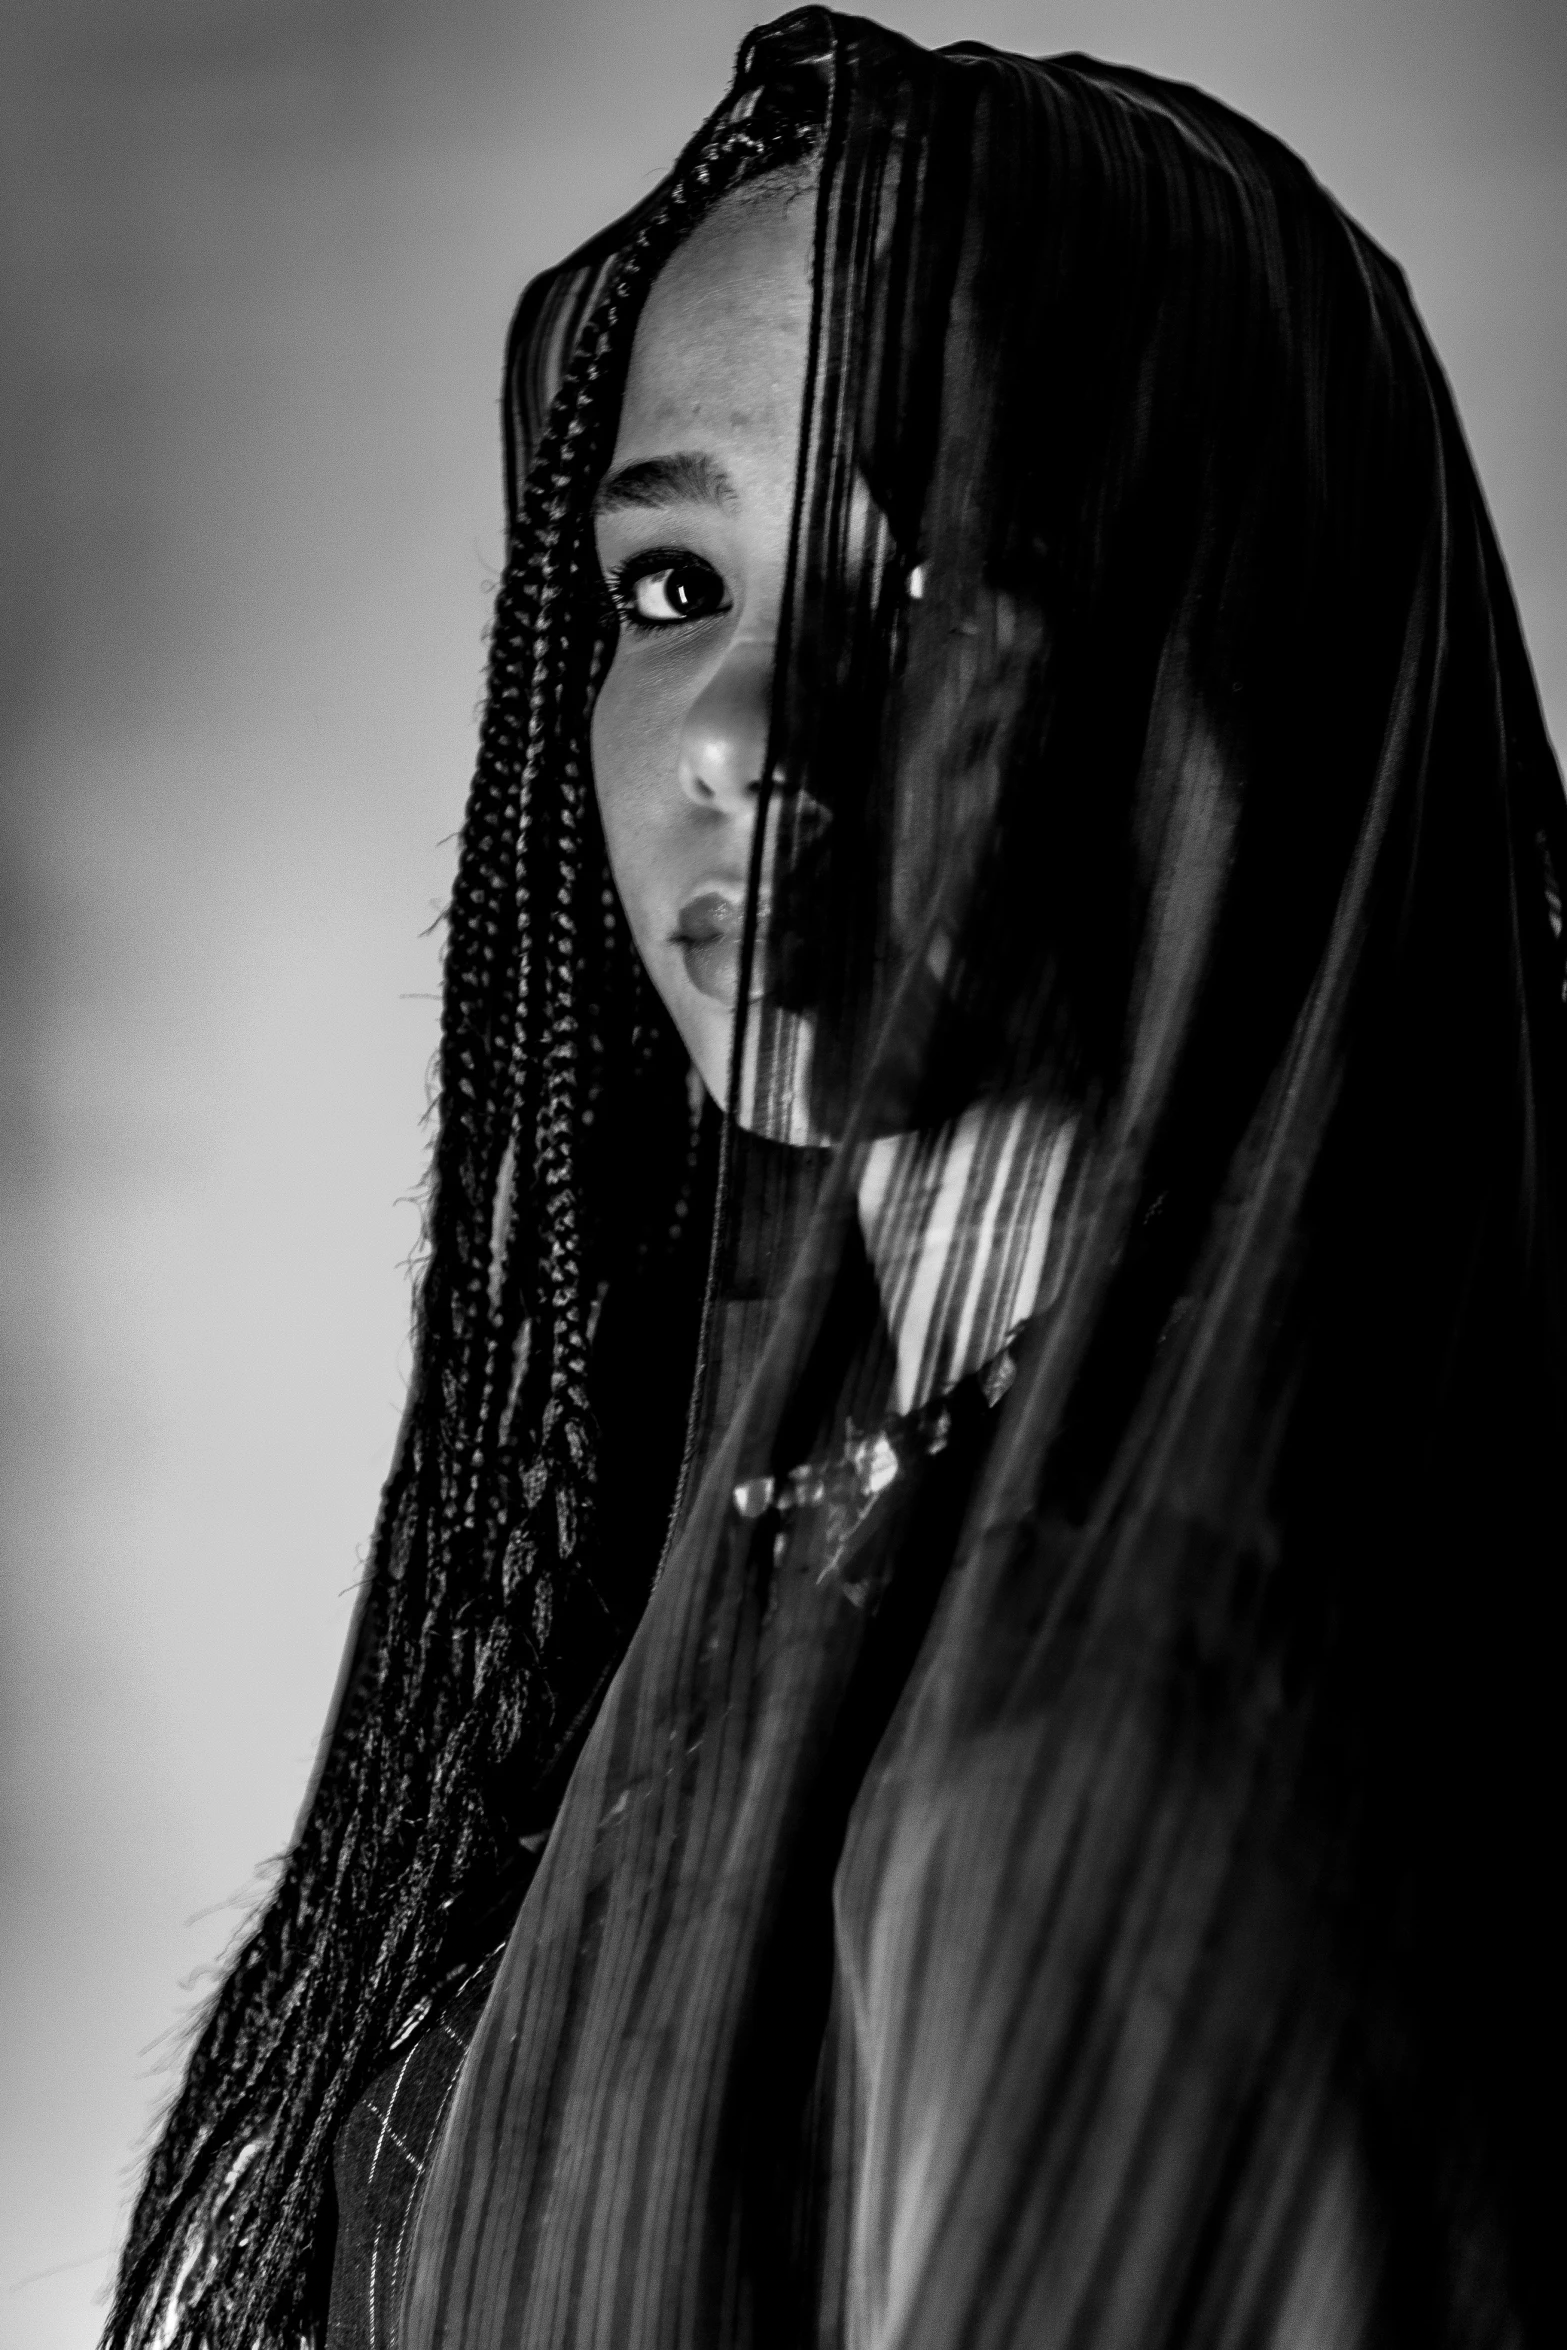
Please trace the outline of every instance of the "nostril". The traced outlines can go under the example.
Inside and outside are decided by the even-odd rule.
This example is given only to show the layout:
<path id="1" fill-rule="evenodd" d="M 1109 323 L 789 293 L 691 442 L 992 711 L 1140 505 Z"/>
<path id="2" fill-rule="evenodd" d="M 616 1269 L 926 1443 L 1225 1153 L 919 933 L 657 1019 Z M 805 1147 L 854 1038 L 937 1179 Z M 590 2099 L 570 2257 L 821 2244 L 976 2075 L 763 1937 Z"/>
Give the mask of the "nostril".
<path id="1" fill-rule="evenodd" d="M 682 729 L 682 770 L 688 791 L 701 805 L 740 813 L 754 807 L 765 762 L 770 713 L 771 648 L 746 640 L 732 643 L 687 710 Z"/>
<path id="2" fill-rule="evenodd" d="M 693 797 L 705 803 L 730 806 L 737 810 L 753 808 L 761 791 L 760 777 L 746 777 L 744 767 L 724 745 L 709 745 L 682 763 L 687 787 Z"/>

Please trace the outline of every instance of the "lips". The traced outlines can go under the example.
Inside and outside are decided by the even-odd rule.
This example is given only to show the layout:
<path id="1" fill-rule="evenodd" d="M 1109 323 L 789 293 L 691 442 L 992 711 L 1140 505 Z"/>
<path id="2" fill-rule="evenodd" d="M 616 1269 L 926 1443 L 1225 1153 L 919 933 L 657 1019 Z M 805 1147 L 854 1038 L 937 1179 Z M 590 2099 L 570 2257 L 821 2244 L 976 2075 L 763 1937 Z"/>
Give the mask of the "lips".
<path id="1" fill-rule="evenodd" d="M 694 895 L 680 910 L 671 940 L 680 950 L 688 978 L 697 992 L 731 1009 L 738 999 L 745 916 L 744 902 L 712 888 Z M 761 941 L 759 937 L 752 958 L 751 993 L 760 994 L 763 982 Z"/>

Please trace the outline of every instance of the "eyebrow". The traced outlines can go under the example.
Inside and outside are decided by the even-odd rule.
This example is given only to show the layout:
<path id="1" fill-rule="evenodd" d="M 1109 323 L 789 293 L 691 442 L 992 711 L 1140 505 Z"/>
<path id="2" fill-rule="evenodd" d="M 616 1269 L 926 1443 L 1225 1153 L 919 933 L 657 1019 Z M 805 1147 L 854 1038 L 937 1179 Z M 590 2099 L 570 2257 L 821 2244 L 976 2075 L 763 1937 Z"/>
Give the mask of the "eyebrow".
<path id="1" fill-rule="evenodd" d="M 596 519 L 623 509 L 657 507 L 677 503 L 707 503 L 730 511 L 739 502 L 735 485 L 726 470 L 703 451 L 683 451 L 630 463 L 604 478 L 594 498 L 593 509 Z"/>

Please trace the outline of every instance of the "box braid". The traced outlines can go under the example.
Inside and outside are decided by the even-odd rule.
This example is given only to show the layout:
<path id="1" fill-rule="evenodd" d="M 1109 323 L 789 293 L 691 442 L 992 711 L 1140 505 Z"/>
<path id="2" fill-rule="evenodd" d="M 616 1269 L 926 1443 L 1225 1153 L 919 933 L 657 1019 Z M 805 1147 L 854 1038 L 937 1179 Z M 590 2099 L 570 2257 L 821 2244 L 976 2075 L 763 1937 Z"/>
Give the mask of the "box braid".
<path id="1" fill-rule="evenodd" d="M 525 485 L 492 620 L 485 713 L 447 924 L 437 1139 L 430 1170 L 414 1381 L 378 1524 L 348 1668 L 314 1791 L 274 1891 L 220 1985 L 145 2173 L 104 2338 L 105 2350 L 294 2350 L 323 2340 L 330 2254 L 328 2169 L 336 2131 L 370 2079 L 519 1898 L 563 1741 L 614 1661 L 612 1617 L 591 1572 L 596 1435 L 589 1377 L 592 1311 L 607 1282 L 687 1235 L 694 1146 L 683 1053 L 639 966 L 608 872 L 587 763 L 587 721 L 613 639 L 588 535 L 591 495 L 611 449 L 631 335 L 652 276 L 705 211 L 732 186 L 794 161 L 819 135 L 820 96 L 785 83 L 744 114 L 722 111 L 690 147 L 623 251 L 575 349 Z M 614 1175 L 635 1132 L 640 1193 L 632 1215 Z"/>

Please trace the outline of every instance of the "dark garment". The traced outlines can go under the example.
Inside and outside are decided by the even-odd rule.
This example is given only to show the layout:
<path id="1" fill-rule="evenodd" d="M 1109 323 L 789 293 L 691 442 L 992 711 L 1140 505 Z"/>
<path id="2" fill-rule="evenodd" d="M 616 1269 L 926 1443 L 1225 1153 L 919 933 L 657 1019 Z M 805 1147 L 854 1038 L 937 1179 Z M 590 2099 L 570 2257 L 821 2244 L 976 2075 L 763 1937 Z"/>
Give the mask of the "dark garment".
<path id="1" fill-rule="evenodd" d="M 379 2350 L 393 2340 L 413 2203 L 495 1971 L 493 1962 L 478 1971 L 434 2024 L 414 2038 L 372 2083 L 337 2137 L 333 2167 L 338 2219 L 330 2302 L 329 2350 Z"/>

